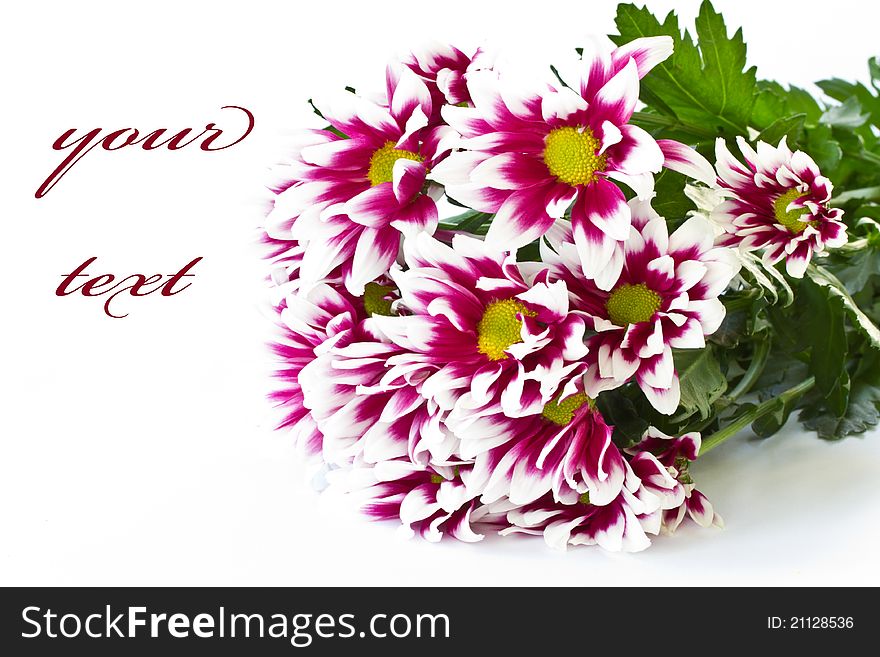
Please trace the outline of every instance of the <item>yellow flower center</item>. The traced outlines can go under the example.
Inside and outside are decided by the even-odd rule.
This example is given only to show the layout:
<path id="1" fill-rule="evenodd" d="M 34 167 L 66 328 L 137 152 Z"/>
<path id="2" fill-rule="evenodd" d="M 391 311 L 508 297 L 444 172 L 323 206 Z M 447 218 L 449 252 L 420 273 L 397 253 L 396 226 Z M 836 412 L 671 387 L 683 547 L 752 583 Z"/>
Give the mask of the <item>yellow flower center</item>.
<path id="1" fill-rule="evenodd" d="M 523 322 L 517 315 L 534 317 L 535 313 L 529 310 L 521 303 L 513 299 L 507 299 L 492 302 L 488 304 L 481 319 L 477 325 L 478 351 L 493 361 L 507 358 L 506 351 L 511 345 L 522 342 L 521 333 Z"/>
<path id="2" fill-rule="evenodd" d="M 370 162 L 369 169 L 367 174 L 372 186 L 393 181 L 393 167 L 397 160 L 401 159 L 405 159 L 417 162 L 423 162 L 424 158 L 415 152 L 395 148 L 394 142 L 389 141 L 383 146 L 375 151 L 371 157 Z"/>
<path id="3" fill-rule="evenodd" d="M 552 130 L 546 137 L 543 158 L 549 172 L 559 180 L 573 186 L 590 184 L 597 179 L 596 172 L 603 171 L 606 165 L 606 156 L 597 154 L 601 144 L 589 128 L 562 127 Z"/>
<path id="4" fill-rule="evenodd" d="M 782 225 L 794 234 L 801 234 L 809 224 L 814 226 L 815 222 L 806 222 L 799 219 L 810 211 L 806 208 L 799 208 L 789 211 L 787 210 L 787 206 L 792 202 L 806 194 L 794 188 L 777 197 L 773 204 L 775 217 L 778 223 Z"/>
<path id="5" fill-rule="evenodd" d="M 576 412 L 585 404 L 593 404 L 592 400 L 584 393 L 577 393 L 562 400 L 556 399 L 552 400 L 545 405 L 541 414 L 544 418 L 560 426 L 567 426 L 572 420 Z"/>
<path id="6" fill-rule="evenodd" d="M 643 283 L 636 284 L 623 284 L 613 290 L 606 303 L 606 307 L 610 321 L 619 326 L 649 321 L 661 305 L 661 297 Z"/>
<path id="7" fill-rule="evenodd" d="M 588 506 L 591 504 L 590 499 L 589 492 L 585 492 L 579 497 L 579 501 L 580 503 Z"/>
<path id="8" fill-rule="evenodd" d="M 386 297 L 396 289 L 392 286 L 386 286 L 373 282 L 365 284 L 363 299 L 364 308 L 368 316 L 378 315 L 391 316 L 395 314 L 392 310 L 392 301 Z"/>

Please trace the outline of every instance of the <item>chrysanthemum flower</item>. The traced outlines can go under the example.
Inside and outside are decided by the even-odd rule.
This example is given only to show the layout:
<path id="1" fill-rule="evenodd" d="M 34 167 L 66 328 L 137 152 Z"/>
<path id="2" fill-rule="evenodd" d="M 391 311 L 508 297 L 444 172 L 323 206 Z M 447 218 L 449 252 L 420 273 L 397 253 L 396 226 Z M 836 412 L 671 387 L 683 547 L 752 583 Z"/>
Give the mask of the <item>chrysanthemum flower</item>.
<path id="1" fill-rule="evenodd" d="M 426 191 L 426 173 L 449 148 L 442 143 L 454 135 L 448 126 L 426 127 L 434 108 L 431 95 L 425 83 L 408 68 L 391 66 L 386 75 L 387 104 L 377 104 L 351 93 L 344 95 L 323 113 L 333 129 L 306 132 L 286 168 L 290 179 L 276 187 L 278 193 L 267 221 L 267 232 L 275 239 L 298 240 L 306 247 L 300 274 L 305 284 L 316 283 L 336 267 L 349 262 L 344 283 L 354 295 L 362 295 L 365 284 L 384 274 L 398 255 L 402 232 L 434 231 L 437 224 L 437 209 L 433 198 Z"/>
<path id="2" fill-rule="evenodd" d="M 323 436 L 323 459 L 338 466 L 357 460 L 368 463 L 404 458 L 423 467 L 430 463 L 441 465 L 449 462 L 458 446 L 458 439 L 443 425 L 441 410 L 436 402 L 422 394 L 422 386 L 429 372 L 416 368 L 389 369 L 389 363 L 400 357 L 402 350 L 395 344 L 386 342 L 375 328 L 376 317 L 390 312 L 391 303 L 381 295 L 391 287 L 369 283 L 364 305 L 368 315 L 354 332 L 356 340 L 327 342 L 315 351 L 315 356 L 299 373 L 303 402 Z"/>
<path id="3" fill-rule="evenodd" d="M 304 252 L 302 245 L 297 242 L 286 240 L 279 240 L 272 238 L 267 233 L 262 233 L 258 241 L 258 245 L 262 252 L 264 260 L 268 266 L 268 280 L 278 289 L 293 280 L 298 280 L 299 270 Z"/>
<path id="4" fill-rule="evenodd" d="M 640 551 L 651 545 L 649 535 L 658 535 L 662 530 L 671 534 L 687 514 L 702 526 L 723 526 L 721 519 L 703 495 L 696 490 L 687 467 L 697 456 L 700 446 L 700 434 L 691 433 L 675 438 L 650 427 L 639 444 L 629 449 L 618 494 L 612 500 L 599 500 L 591 493 L 582 494 L 575 502 L 562 502 L 549 494 L 526 505 L 516 505 L 513 500 L 504 500 L 488 505 L 493 513 L 506 512 L 506 518 L 510 525 L 501 534 L 516 533 L 542 534 L 551 547 L 564 549 L 569 545 L 599 545 L 609 551 Z"/>
<path id="5" fill-rule="evenodd" d="M 473 56 L 469 56 L 454 46 L 437 43 L 431 43 L 418 50 L 414 50 L 409 57 L 403 60 L 404 64 L 425 81 L 431 93 L 433 105 L 433 114 L 430 118 L 431 126 L 442 122 L 441 111 L 444 105 L 468 106 L 472 103 L 466 80 L 468 74 L 478 70 L 491 69 L 492 59 L 481 49 L 477 49 Z"/>
<path id="6" fill-rule="evenodd" d="M 279 288 L 287 292 L 278 305 L 278 334 L 272 347 L 280 362 L 276 377 L 280 384 L 269 396 L 281 408 L 280 428 L 292 428 L 295 443 L 313 460 L 321 460 L 335 466 L 345 466 L 357 460 L 368 463 L 404 457 L 418 463 L 444 463 L 457 447 L 457 440 L 441 423 L 437 406 L 422 396 L 417 375 L 387 379 L 387 360 L 401 350 L 394 345 L 381 342 L 373 330 L 371 317 L 390 311 L 389 287 L 369 282 L 364 298 L 352 297 L 338 279 L 303 288 L 296 278 Z"/>
<path id="7" fill-rule="evenodd" d="M 581 256 L 585 275 L 603 282 L 615 279 L 621 259 L 612 257 L 629 234 L 631 213 L 617 181 L 629 186 L 642 198 L 649 198 L 653 190 L 653 173 L 659 172 L 664 164 L 715 179 L 710 166 L 695 151 L 675 142 L 659 143 L 641 128 L 628 124 L 638 99 L 639 80 L 672 52 L 672 41 L 668 36 L 637 40 L 617 50 L 599 47 L 594 53 L 585 53 L 577 81 L 524 94 L 512 88 L 508 81 L 493 71 L 477 71 L 466 78 L 474 107 L 444 107 L 443 116 L 462 136 L 463 152 L 454 153 L 435 168 L 431 176 L 445 185 L 448 196 L 479 211 L 496 213 L 486 238 L 496 248 L 512 249 L 524 246 L 545 233 L 557 219 L 570 214 L 573 238 Z"/>
<path id="8" fill-rule="evenodd" d="M 592 316 L 592 329 L 597 333 L 588 339 L 587 393 L 592 396 L 634 378 L 653 406 L 662 413 L 673 414 L 680 400 L 680 388 L 671 350 L 705 347 L 705 337 L 718 329 L 726 313 L 719 297 L 738 270 L 738 261 L 729 249 L 714 246 L 714 232 L 710 223 L 701 217 L 691 217 L 670 235 L 665 221 L 648 204 L 634 199 L 631 203 L 633 222 L 625 247 L 621 273 L 609 291 L 601 290 L 581 274 L 577 262 L 558 227 L 550 237 L 556 253 L 545 250 L 545 261 L 557 260 L 573 298 L 573 307 Z"/>
<path id="9" fill-rule="evenodd" d="M 689 464 L 698 458 L 701 444 L 701 434 L 693 432 L 677 437 L 670 436 L 653 427 L 649 427 L 640 443 L 627 450 L 635 459 L 650 454 L 666 468 L 668 474 L 655 478 L 647 477 L 640 473 L 643 484 L 653 493 L 663 498 L 659 521 L 666 532 L 673 533 L 687 515 L 701 527 L 723 527 L 723 520 L 715 511 L 708 499 L 696 488 L 689 471 Z"/>
<path id="10" fill-rule="evenodd" d="M 269 395 L 283 413 L 278 427 L 291 429 L 296 446 L 311 459 L 322 458 L 325 440 L 316 418 L 307 404 L 300 377 L 303 371 L 315 362 L 321 350 L 332 344 L 347 345 L 363 338 L 359 335 L 363 312 L 358 310 L 354 300 L 341 287 L 325 283 L 311 288 L 306 294 L 297 294 L 297 285 L 290 286 L 293 293 L 281 300 L 278 309 L 277 335 L 271 347 L 280 363 L 275 375 L 279 386 Z M 335 391 L 340 394 L 351 393 L 351 386 L 343 386 Z"/>
<path id="11" fill-rule="evenodd" d="M 746 250 L 763 250 L 764 260 L 772 265 L 784 258 L 787 274 L 801 279 L 814 253 L 821 254 L 828 248 L 838 248 L 847 242 L 846 227 L 840 220 L 843 210 L 828 207 L 832 191 L 832 182 L 822 175 L 814 161 L 803 151 L 791 152 L 784 137 L 777 147 L 758 141 L 756 151 L 743 138 L 737 138 L 737 143 L 746 163 L 742 164 L 732 156 L 724 140 L 719 138 L 716 143 L 716 154 L 719 183 L 730 198 L 718 206 L 711 216 L 729 233 L 721 240 L 722 244 L 738 246 Z"/>
<path id="12" fill-rule="evenodd" d="M 661 499 L 647 491 L 633 470 L 627 465 L 625 480 L 619 494 L 607 504 L 599 505 L 594 503 L 589 494 L 585 494 L 574 503 L 562 504 L 549 495 L 529 504 L 509 509 L 506 516 L 509 526 L 500 532 L 503 536 L 512 533 L 523 533 L 543 536 L 548 546 L 565 551 L 568 545 L 598 545 L 608 551 L 638 552 L 647 548 L 651 543 L 639 516 L 652 516 L 659 508 Z M 496 513 L 505 508 L 504 502 L 489 506 Z"/>
<path id="13" fill-rule="evenodd" d="M 369 500 L 363 507 L 364 513 L 376 520 L 400 520 L 403 532 L 408 537 L 417 534 L 432 542 L 439 541 L 444 533 L 464 542 L 481 541 L 484 535 L 474 532 L 474 525 L 487 515 L 487 508 L 477 502 L 461 480 L 469 475 L 467 465 L 424 469 L 405 461 L 384 461 L 369 469 L 357 468 L 353 474 L 355 478 L 365 479 L 354 486 L 366 486 L 365 493 Z"/>
<path id="14" fill-rule="evenodd" d="M 400 292 L 399 316 L 374 317 L 374 327 L 390 342 L 398 346 L 401 353 L 390 357 L 388 378 L 419 371 L 427 374 L 421 385 L 421 393 L 447 411 L 459 403 L 475 408 L 498 399 L 505 412 L 512 417 L 540 411 L 564 378 L 572 375 L 587 352 L 584 344 L 585 318 L 569 311 L 568 293 L 563 282 L 552 282 L 543 273 L 526 282 L 512 255 L 488 247 L 483 241 L 461 235 L 455 236 L 450 247 L 423 233 L 404 242 L 404 256 L 409 269 L 394 268 L 389 275 Z"/>
<path id="15" fill-rule="evenodd" d="M 514 418 L 506 416 L 498 401 L 478 410 L 455 408 L 445 422 L 460 438 L 459 454 L 465 460 L 474 460 L 474 467 L 468 483 L 486 504 L 505 498 L 518 505 L 529 504 L 550 493 L 556 502 L 571 505 L 587 494 L 596 505 L 608 504 L 618 496 L 624 483 L 626 467 L 623 457 L 611 440 L 612 430 L 604 421 L 591 399 L 584 393 L 582 382 L 575 377 L 535 414 Z"/>
<path id="16" fill-rule="evenodd" d="M 336 464 L 346 464 L 358 459 L 368 464 L 404 458 L 422 467 L 430 463 L 441 465 L 449 463 L 458 447 L 458 439 L 442 422 L 442 414 L 436 402 L 423 396 L 421 387 L 428 373 L 421 370 L 389 370 L 388 364 L 402 352 L 396 345 L 382 342 L 369 335 L 356 343 L 332 346 L 323 351 L 301 372 L 300 381 L 303 391 L 303 400 L 324 437 L 323 454 L 326 461 Z M 364 325 L 372 329 L 372 322 L 368 320 Z"/>

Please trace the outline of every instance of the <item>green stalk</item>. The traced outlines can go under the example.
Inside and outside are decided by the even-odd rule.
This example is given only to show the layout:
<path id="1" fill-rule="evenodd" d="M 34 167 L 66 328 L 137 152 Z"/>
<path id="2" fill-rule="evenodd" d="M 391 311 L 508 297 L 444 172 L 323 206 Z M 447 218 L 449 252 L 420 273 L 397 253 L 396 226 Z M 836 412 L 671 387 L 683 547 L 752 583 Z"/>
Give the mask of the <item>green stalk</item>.
<path id="1" fill-rule="evenodd" d="M 681 433 L 701 432 L 715 421 L 718 413 L 742 396 L 748 393 L 764 371 L 769 354 L 771 343 L 769 337 L 757 343 L 749 366 L 738 384 L 730 393 L 725 395 L 716 402 L 715 412 L 710 414 L 708 418 L 695 424 L 689 424 Z"/>
<path id="2" fill-rule="evenodd" d="M 727 397 L 732 401 L 737 399 L 750 391 L 752 387 L 760 377 L 764 370 L 770 350 L 770 339 L 766 338 L 756 343 L 750 364 L 740 381 Z"/>
<path id="3" fill-rule="evenodd" d="M 864 150 L 859 153 L 853 156 L 857 159 L 877 165 L 880 164 L 880 156 L 870 151 Z"/>
<path id="4" fill-rule="evenodd" d="M 711 139 L 715 137 L 715 133 L 703 127 L 681 121 L 675 118 L 660 114 L 638 111 L 633 113 L 632 119 L 634 123 L 641 124 L 642 127 L 649 128 L 667 128 L 682 131 L 703 139 Z"/>
<path id="5" fill-rule="evenodd" d="M 703 440 L 700 452 L 701 457 L 761 417 L 775 411 L 782 409 L 792 400 L 808 392 L 815 385 L 815 377 L 809 378 L 779 395 L 756 406 L 728 425 Z"/>

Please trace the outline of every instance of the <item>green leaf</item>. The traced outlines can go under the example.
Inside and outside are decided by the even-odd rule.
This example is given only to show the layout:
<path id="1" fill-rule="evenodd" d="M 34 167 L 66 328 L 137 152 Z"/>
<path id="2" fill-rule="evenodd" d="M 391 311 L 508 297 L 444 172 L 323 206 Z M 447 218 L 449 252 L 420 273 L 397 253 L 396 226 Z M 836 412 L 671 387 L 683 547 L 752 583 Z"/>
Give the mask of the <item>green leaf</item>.
<path id="1" fill-rule="evenodd" d="M 837 78 L 825 80 L 819 81 L 815 84 L 820 88 L 830 97 L 837 100 L 842 101 L 851 96 L 855 95 L 857 86 L 856 84 Z"/>
<path id="2" fill-rule="evenodd" d="M 843 417 L 847 411 L 851 389 L 851 380 L 849 375 L 844 369 L 837 384 L 827 397 L 825 403 L 830 412 L 837 417 Z"/>
<path id="3" fill-rule="evenodd" d="M 761 375 L 753 388 L 753 392 L 757 392 L 759 400 L 763 401 L 780 396 L 784 392 L 809 377 L 808 366 L 799 360 L 795 360 L 789 355 L 776 348 L 775 343 Z"/>
<path id="4" fill-rule="evenodd" d="M 681 395 L 680 407 L 684 410 L 678 417 L 687 417 L 699 411 L 701 419 L 709 418 L 712 404 L 723 395 L 727 388 L 727 380 L 721 371 L 719 363 L 715 355 L 713 347 L 709 346 L 703 349 L 674 351 L 674 359 L 680 381 Z"/>
<path id="5" fill-rule="evenodd" d="M 880 81 L 880 62 L 877 57 L 871 57 L 868 61 L 869 72 L 871 76 L 873 86 L 877 89 L 877 82 Z"/>
<path id="6" fill-rule="evenodd" d="M 803 132 L 806 116 L 802 113 L 778 119 L 760 132 L 754 141 L 763 141 L 774 145 L 780 142 L 783 137 L 787 137 L 790 145 L 794 144 L 799 141 Z"/>
<path id="7" fill-rule="evenodd" d="M 856 294 L 862 291 L 868 283 L 872 276 L 880 275 L 880 226 L 872 215 L 880 217 L 880 206 L 872 204 L 865 204 L 858 209 L 857 213 L 860 219 L 850 233 L 854 237 L 860 233 L 863 234 L 864 245 L 852 250 L 847 248 L 839 250 L 828 257 L 827 270 L 833 273 L 847 291 Z"/>
<path id="8" fill-rule="evenodd" d="M 880 98 L 861 83 L 853 83 L 836 78 L 820 81 L 816 83 L 828 96 L 843 103 L 852 98 L 856 100 L 864 110 L 869 113 L 871 122 L 876 126 L 880 127 Z M 873 62 L 869 59 L 869 71 Z M 875 67 L 877 60 L 873 60 Z"/>
<path id="9" fill-rule="evenodd" d="M 880 251 L 870 246 L 856 251 L 836 273 L 837 277 L 846 288 L 855 292 L 861 291 L 872 276 L 880 274 Z"/>
<path id="10" fill-rule="evenodd" d="M 835 204 L 840 205 L 855 200 L 867 200 L 880 198 L 880 186 L 875 187 L 851 188 L 834 197 Z M 876 218 L 873 213 L 861 215 L 859 216 L 868 216 Z"/>
<path id="11" fill-rule="evenodd" d="M 491 221 L 493 214 L 470 210 L 468 211 L 447 219 L 442 222 L 442 228 L 450 230 L 457 230 L 467 232 L 478 233 L 483 226 Z"/>
<path id="12" fill-rule="evenodd" d="M 819 437 L 828 440 L 838 440 L 849 435 L 862 433 L 878 424 L 880 417 L 878 410 L 880 403 L 880 387 L 871 385 L 860 384 L 852 391 L 850 401 L 846 411 L 841 418 L 831 413 L 825 413 L 807 410 L 801 412 L 800 417 L 806 428 L 817 431 Z"/>
<path id="13" fill-rule="evenodd" d="M 782 117 L 787 117 L 800 114 L 804 114 L 804 125 L 811 127 L 816 126 L 823 111 L 819 104 L 813 96 L 803 89 L 793 86 L 787 89 L 778 83 L 767 81 L 757 81 L 757 87 L 758 91 L 749 124 L 760 130 L 766 130 L 769 126 Z"/>
<path id="14" fill-rule="evenodd" d="M 809 130 L 807 138 L 807 151 L 813 158 L 822 171 L 828 174 L 836 169 L 841 160 L 843 154 L 840 144 L 833 138 L 832 129 L 826 125 L 819 125 Z"/>
<path id="15" fill-rule="evenodd" d="M 692 142 L 695 138 L 709 144 L 714 144 L 715 132 L 706 127 L 693 124 L 685 124 L 670 113 L 662 113 L 651 110 L 656 104 L 641 111 L 634 112 L 631 119 L 631 123 L 646 130 L 657 138 L 673 139 L 687 143 Z M 644 101 L 644 93 L 641 97 Z"/>
<path id="16" fill-rule="evenodd" d="M 857 214 L 858 218 L 867 220 L 867 218 L 880 221 L 880 205 L 873 203 L 868 203 L 863 205 L 858 209 Z M 874 240 L 872 244 L 875 248 L 880 246 L 880 231 L 875 231 L 878 226 L 877 222 L 872 222 L 875 228 L 874 235 Z"/>
<path id="17" fill-rule="evenodd" d="M 727 349 L 731 349 L 736 348 L 747 332 L 749 314 L 744 309 L 732 312 L 727 312 L 720 326 L 708 339 L 715 344 Z"/>
<path id="18" fill-rule="evenodd" d="M 760 438 L 767 438 L 778 432 L 786 423 L 790 415 L 797 406 L 801 398 L 793 398 L 795 399 L 786 400 L 771 412 L 761 416 L 752 423 L 751 428 L 755 435 Z"/>
<path id="19" fill-rule="evenodd" d="M 596 400 L 597 407 L 605 420 L 609 425 L 614 427 L 613 440 L 617 446 L 623 448 L 628 447 L 639 442 L 650 423 L 648 419 L 650 411 L 646 412 L 645 405 L 647 401 L 637 387 L 630 384 L 620 388 L 600 393 Z"/>
<path id="20" fill-rule="evenodd" d="M 746 48 L 740 29 L 730 38 L 723 20 L 707 0 L 701 6 L 696 22 L 698 45 L 687 32 L 682 35 L 676 16 L 671 12 L 661 24 L 647 9 L 630 4 L 619 4 L 616 23 L 620 36 L 615 38 L 619 44 L 641 37 L 667 35 L 674 40 L 674 54 L 656 67 L 641 82 L 642 100 L 658 112 L 675 116 L 686 124 L 711 128 L 712 132 L 732 137 L 746 132 L 755 99 L 755 67 L 746 70 Z"/>
<path id="21" fill-rule="evenodd" d="M 873 350 L 860 359 L 859 365 L 852 379 L 847 407 L 843 413 L 837 413 L 828 408 L 827 404 L 816 402 L 807 404 L 801 412 L 799 418 L 808 429 L 817 431 L 819 437 L 828 440 L 837 440 L 850 435 L 862 433 L 880 423 L 880 355 Z"/>
<path id="22" fill-rule="evenodd" d="M 516 256 L 518 262 L 539 262 L 542 260 L 540 250 L 540 240 L 536 240 L 518 249 Z"/>
<path id="23" fill-rule="evenodd" d="M 780 117 L 789 114 L 787 107 L 787 93 L 783 86 L 778 83 L 763 80 L 757 82 L 756 87 L 758 89 L 749 124 L 760 130 L 765 129 Z"/>
<path id="24" fill-rule="evenodd" d="M 726 26 L 720 13 L 715 12 L 709 0 L 703 0 L 696 22 L 699 45 L 705 64 L 703 71 L 703 80 L 713 80 L 717 78 L 719 83 L 717 91 L 722 94 L 715 104 L 718 117 L 727 117 L 738 126 L 747 125 L 754 101 L 755 69 L 745 70 L 746 62 L 746 49 L 741 28 L 736 31 L 732 38 L 728 37 Z"/>
<path id="25" fill-rule="evenodd" d="M 792 113 L 804 113 L 806 120 L 806 124 L 810 126 L 816 126 L 823 111 L 816 99 L 808 91 L 792 85 L 789 89 L 786 99 L 787 109 Z"/>
<path id="26" fill-rule="evenodd" d="M 652 206 L 659 215 L 665 218 L 670 226 L 670 233 L 687 218 L 690 211 L 696 210 L 696 206 L 684 193 L 687 180 L 685 176 L 669 169 L 663 169 L 655 178 L 654 190 L 656 195 L 652 202 Z"/>
<path id="27" fill-rule="evenodd" d="M 849 293 L 840 281 L 826 269 L 812 265 L 807 268 L 807 277 L 818 286 L 825 288 L 828 292 L 829 296 L 838 299 L 843 309 L 856 329 L 866 338 L 873 349 L 880 350 L 880 330 L 854 301 Z"/>
<path id="28" fill-rule="evenodd" d="M 761 258 L 753 254 L 745 252 L 740 255 L 740 260 L 743 270 L 753 278 L 757 289 L 768 294 L 771 304 L 779 303 L 784 307 L 789 306 L 794 300 L 794 294 L 784 276 L 780 274 L 774 266 L 766 264 Z"/>
<path id="29" fill-rule="evenodd" d="M 810 371 L 816 379 L 816 386 L 826 396 L 830 395 L 839 383 L 844 371 L 847 346 L 845 331 L 845 319 L 840 297 L 829 294 L 829 287 L 820 287 L 809 278 L 805 278 L 800 287 L 798 297 L 799 302 L 808 304 L 810 321 L 804 329 L 808 332 L 812 346 L 810 362 Z"/>
<path id="30" fill-rule="evenodd" d="M 869 117 L 869 114 L 863 114 L 861 105 L 856 97 L 852 96 L 839 105 L 833 106 L 824 112 L 820 118 L 820 122 L 833 127 L 841 127 L 853 129 L 865 124 Z"/>

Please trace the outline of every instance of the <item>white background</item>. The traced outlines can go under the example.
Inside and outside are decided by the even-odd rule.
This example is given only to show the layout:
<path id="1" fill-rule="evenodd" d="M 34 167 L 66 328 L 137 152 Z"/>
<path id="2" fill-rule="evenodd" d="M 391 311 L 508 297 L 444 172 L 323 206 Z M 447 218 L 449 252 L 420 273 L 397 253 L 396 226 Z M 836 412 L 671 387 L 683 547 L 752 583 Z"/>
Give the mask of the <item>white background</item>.
<path id="1" fill-rule="evenodd" d="M 596 548 L 553 553 L 537 538 L 491 538 L 478 545 L 400 541 L 391 526 L 369 524 L 334 494 L 317 495 L 305 484 L 288 437 L 272 431 L 265 395 L 268 383 L 261 271 L 251 242 L 261 217 L 265 169 L 283 153 L 283 135 L 314 122 L 305 101 L 347 84 L 380 88 L 385 59 L 429 38 L 453 41 L 466 48 L 488 42 L 543 67 L 554 48 L 576 47 L 586 34 L 613 31 L 614 2 L 408 2 L 181 3 L 17 3 L 6 6 L 0 32 L 0 59 L 3 63 L 0 274 L 0 584 L 161 585 L 520 584 L 880 584 L 876 547 L 880 533 L 877 490 L 880 437 L 877 432 L 829 445 L 793 426 L 765 443 L 741 438 L 714 451 L 694 468 L 698 481 L 728 522 L 724 531 L 687 528 L 638 555 L 609 555 Z M 831 76 L 865 79 L 880 12 L 854 0 L 761 2 L 717 0 L 730 26 L 743 26 L 758 76 L 801 84 Z M 225 121 L 220 106 L 242 104 L 256 114 L 257 129 L 238 147 L 210 154 L 199 150 L 91 152 L 41 201 L 32 194 L 61 158 L 50 145 L 67 128 L 184 128 Z M 191 288 L 176 297 L 117 298 L 131 316 L 117 321 L 103 316 L 99 299 L 53 296 L 62 275 L 95 254 L 92 273 L 171 273 L 196 256 L 203 256 Z M 675 6 L 691 25 L 698 2 L 648 1 L 655 14 Z"/>

